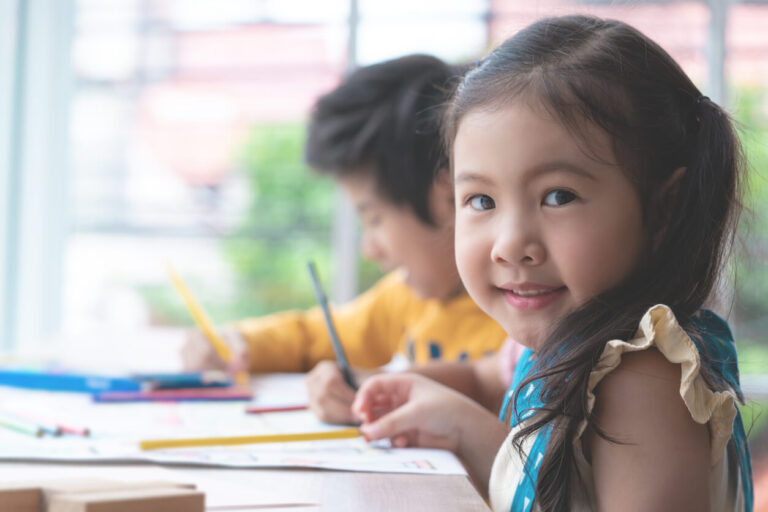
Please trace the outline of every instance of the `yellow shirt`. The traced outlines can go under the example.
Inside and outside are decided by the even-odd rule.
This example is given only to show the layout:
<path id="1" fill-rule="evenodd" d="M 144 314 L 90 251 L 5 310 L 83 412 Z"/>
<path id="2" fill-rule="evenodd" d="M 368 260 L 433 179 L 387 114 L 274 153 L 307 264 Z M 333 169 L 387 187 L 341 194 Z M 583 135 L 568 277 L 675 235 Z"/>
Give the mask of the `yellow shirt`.
<path id="1" fill-rule="evenodd" d="M 403 281 L 399 274 L 395 272 L 384 277 L 371 288 L 349 303 L 331 309 L 334 324 L 350 364 L 357 367 L 374 368 L 388 363 L 396 353 L 402 353 L 413 363 L 424 363 L 430 360 L 473 360 L 499 349 L 506 336 L 502 328 L 476 306 L 466 293 L 446 301 L 419 298 Z M 322 359 L 335 359 L 327 329 L 320 309 L 316 307 L 308 311 L 290 311 L 242 321 L 236 325 L 249 346 L 250 372 L 307 372 Z"/>

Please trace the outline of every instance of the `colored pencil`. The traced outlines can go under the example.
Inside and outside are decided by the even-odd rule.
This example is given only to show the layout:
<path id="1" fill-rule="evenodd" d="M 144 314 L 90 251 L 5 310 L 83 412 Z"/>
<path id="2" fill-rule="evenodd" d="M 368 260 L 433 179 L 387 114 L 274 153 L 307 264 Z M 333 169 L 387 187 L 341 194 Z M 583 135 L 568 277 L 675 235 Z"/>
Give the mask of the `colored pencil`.
<path id="1" fill-rule="evenodd" d="M 254 397 L 250 387 L 216 387 L 212 388 L 169 389 L 134 392 L 110 392 L 94 394 L 92 399 L 96 402 L 135 402 L 170 401 L 174 402 L 181 401 L 210 401 L 233 400 L 250 400 Z"/>
<path id="2" fill-rule="evenodd" d="M 87 428 L 63 423 L 48 416 L 24 410 L 11 409 L 6 412 L 14 417 L 22 419 L 24 421 L 35 424 L 43 428 L 44 433 L 56 436 L 66 434 L 84 436 L 89 436 L 91 431 Z"/>
<path id="3" fill-rule="evenodd" d="M 67 372 L 55 373 L 57 372 L 19 369 L 1 369 L 0 374 L 0 385 L 15 387 L 52 391 L 75 392 L 84 392 L 89 393 L 101 391 L 136 391 L 141 389 L 141 382 L 132 378 L 117 377 L 89 374 L 79 374 Z"/>
<path id="4" fill-rule="evenodd" d="M 78 436 L 86 437 L 90 436 L 90 429 L 86 427 L 81 427 L 77 426 L 67 425 L 59 423 L 58 426 L 63 434 L 77 435 Z"/>
<path id="5" fill-rule="evenodd" d="M 333 322 L 330 313 L 327 298 L 320 283 L 316 270 L 314 262 L 308 261 L 307 266 L 313 283 L 313 287 L 316 299 L 323 313 L 327 329 L 329 333 L 332 345 L 339 367 L 348 386 L 354 390 L 357 390 L 357 386 Z"/>
<path id="6" fill-rule="evenodd" d="M 204 438 L 168 439 L 142 440 L 139 444 L 141 450 L 150 450 L 170 448 L 249 444 L 260 443 L 269 443 L 292 442 L 322 440 L 347 439 L 355 438 L 361 435 L 359 429 L 355 428 L 319 432 L 257 435 L 253 436 L 218 437 Z"/>
<path id="7" fill-rule="evenodd" d="M 205 311 L 200 304 L 194 297 L 185 283 L 168 263 L 167 271 L 175 288 L 182 298 L 188 310 L 196 323 L 221 359 L 228 364 L 232 362 L 232 354 L 230 348 L 216 330 L 214 325 Z M 235 377 L 238 384 L 245 384 L 249 381 L 247 374 L 240 372 Z"/>
<path id="8" fill-rule="evenodd" d="M 45 430 L 38 425 L 12 416 L 0 415 L 0 427 L 20 433 L 22 433 L 34 437 L 43 437 Z"/>
<path id="9" fill-rule="evenodd" d="M 187 286 L 178 274 L 177 274 L 169 264 L 167 270 L 174 287 L 182 298 L 194 320 L 205 336 L 212 345 L 219 357 L 226 363 L 230 363 L 232 360 L 231 350 L 226 343 L 217 332 L 211 320 L 198 302 L 191 293 Z"/>
<path id="10" fill-rule="evenodd" d="M 133 377 L 139 380 L 143 383 L 145 388 L 153 390 L 164 389 L 196 388 L 219 387 L 231 386 L 232 382 L 229 376 L 226 372 L 213 370 L 212 371 L 171 373 L 144 373 L 134 374 Z"/>
<path id="11" fill-rule="evenodd" d="M 286 412 L 304 410 L 308 409 L 308 404 L 295 404 L 293 405 L 286 405 L 264 406 L 260 406 L 256 405 L 247 407 L 246 409 L 246 413 L 251 414 L 255 414 L 277 412 Z"/>

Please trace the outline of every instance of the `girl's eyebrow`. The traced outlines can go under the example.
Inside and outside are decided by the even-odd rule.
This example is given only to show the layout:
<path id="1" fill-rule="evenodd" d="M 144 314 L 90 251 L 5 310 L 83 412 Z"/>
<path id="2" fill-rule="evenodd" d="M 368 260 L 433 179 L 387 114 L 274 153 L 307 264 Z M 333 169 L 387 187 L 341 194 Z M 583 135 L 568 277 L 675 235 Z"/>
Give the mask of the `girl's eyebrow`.
<path id="1" fill-rule="evenodd" d="M 565 160 L 555 160 L 537 165 L 533 167 L 526 173 L 529 179 L 537 177 L 541 175 L 556 172 L 565 172 L 577 175 L 593 181 L 597 181 L 597 177 L 592 173 L 573 163 Z M 492 180 L 479 173 L 471 171 L 460 171 L 455 175 L 454 184 L 466 182 L 473 182 L 488 185 L 492 185 Z"/>
<path id="2" fill-rule="evenodd" d="M 592 173 L 577 165 L 571 162 L 563 160 L 555 160 L 550 162 L 546 162 L 533 167 L 530 171 L 531 177 L 554 172 L 566 172 L 578 175 L 597 182 L 597 177 Z"/>
<path id="3" fill-rule="evenodd" d="M 485 184 L 490 184 L 491 180 L 481 174 L 475 172 L 469 171 L 462 171 L 457 173 L 454 179 L 454 183 L 467 182 L 477 182 Z"/>

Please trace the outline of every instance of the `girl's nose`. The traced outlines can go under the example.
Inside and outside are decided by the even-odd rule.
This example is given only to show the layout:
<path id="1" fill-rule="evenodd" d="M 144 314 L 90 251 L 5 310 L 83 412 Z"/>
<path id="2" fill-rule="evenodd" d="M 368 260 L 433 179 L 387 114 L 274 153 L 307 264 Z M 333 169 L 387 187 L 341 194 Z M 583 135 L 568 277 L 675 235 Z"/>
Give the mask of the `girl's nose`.
<path id="1" fill-rule="evenodd" d="M 515 265 L 535 266 L 543 263 L 546 258 L 545 246 L 536 234 L 536 230 L 529 223 L 509 223 L 502 226 L 495 240 L 491 250 L 491 260 L 495 263 Z"/>

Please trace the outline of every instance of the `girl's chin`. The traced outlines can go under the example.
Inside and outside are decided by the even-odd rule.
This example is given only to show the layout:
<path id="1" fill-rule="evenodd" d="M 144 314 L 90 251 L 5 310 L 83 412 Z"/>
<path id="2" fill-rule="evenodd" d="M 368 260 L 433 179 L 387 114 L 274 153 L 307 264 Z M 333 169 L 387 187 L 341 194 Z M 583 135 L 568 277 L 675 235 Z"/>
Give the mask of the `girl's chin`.
<path id="1" fill-rule="evenodd" d="M 505 325 L 505 330 L 510 338 L 514 340 L 521 345 L 532 350 L 532 351 L 537 352 L 545 340 L 545 336 L 542 336 L 540 332 L 532 332 L 527 329 L 515 328 L 515 326 Z"/>

